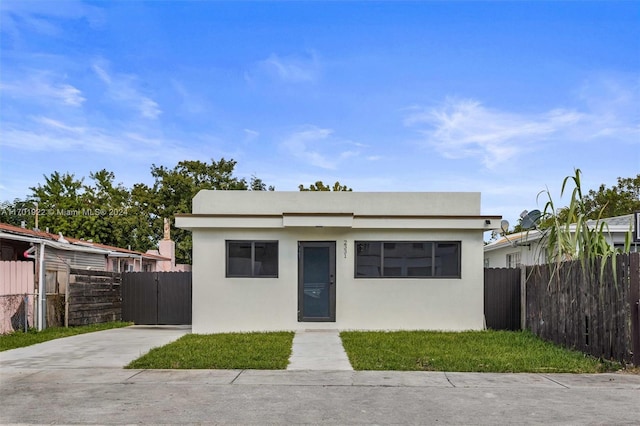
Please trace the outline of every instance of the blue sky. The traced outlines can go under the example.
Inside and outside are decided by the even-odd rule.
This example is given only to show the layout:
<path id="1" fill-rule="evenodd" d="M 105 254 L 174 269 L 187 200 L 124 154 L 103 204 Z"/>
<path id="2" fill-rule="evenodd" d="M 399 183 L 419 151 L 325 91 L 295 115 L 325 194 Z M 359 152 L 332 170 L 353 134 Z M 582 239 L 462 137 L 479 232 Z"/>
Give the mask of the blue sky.
<path id="1" fill-rule="evenodd" d="M 130 186 L 137 182 L 151 183 L 150 164 L 173 166 L 180 160 L 236 159 L 238 176 L 256 175 L 278 190 L 296 190 L 300 183 L 340 181 L 358 191 L 482 191 L 482 213 L 502 215 L 514 224 L 522 209 L 542 208 L 535 196 L 547 187 L 556 195 L 563 178 L 581 167 L 585 188 L 616 184 L 616 178 L 640 174 L 640 2 L 386 2 L 42 1 L 2 1 L 0 5 L 0 200 L 21 198 L 53 171 L 69 172 L 81 177 L 103 168 L 116 172 L 116 180 Z"/>

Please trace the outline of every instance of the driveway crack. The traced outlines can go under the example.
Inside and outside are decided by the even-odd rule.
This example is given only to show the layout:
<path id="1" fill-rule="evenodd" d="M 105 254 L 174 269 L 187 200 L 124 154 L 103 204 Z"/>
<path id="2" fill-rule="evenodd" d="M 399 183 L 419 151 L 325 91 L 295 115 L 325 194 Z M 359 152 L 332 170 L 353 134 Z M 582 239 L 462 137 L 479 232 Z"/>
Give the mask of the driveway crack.
<path id="1" fill-rule="evenodd" d="M 143 372 L 147 370 L 141 370 L 137 372 L 126 379 L 125 382 L 126 382 L 132 379 Z"/>
<path id="2" fill-rule="evenodd" d="M 570 387 L 562 383 L 547 376 L 543 374 L 540 374 L 540 376 L 546 379 L 563 387 L 566 389 L 570 389 Z"/>
<path id="3" fill-rule="evenodd" d="M 453 388 L 456 388 L 455 384 L 452 382 L 446 372 L 444 372 L 445 377 L 449 383 L 450 383 Z"/>
<path id="4" fill-rule="evenodd" d="M 238 372 L 238 373 L 229 384 L 234 384 L 234 382 L 238 379 L 240 375 L 246 371 L 246 370 L 242 369 L 244 370 L 240 370 L 240 372 Z"/>

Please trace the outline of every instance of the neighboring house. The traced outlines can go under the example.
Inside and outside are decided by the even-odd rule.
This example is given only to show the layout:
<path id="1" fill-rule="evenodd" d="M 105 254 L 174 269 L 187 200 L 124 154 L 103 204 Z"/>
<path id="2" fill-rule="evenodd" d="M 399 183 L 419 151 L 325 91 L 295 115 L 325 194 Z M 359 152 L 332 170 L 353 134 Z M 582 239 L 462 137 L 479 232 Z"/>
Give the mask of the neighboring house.
<path id="1" fill-rule="evenodd" d="M 6 263 L 2 270 L 23 271 L 25 268 L 24 261 L 32 262 L 31 268 L 30 283 L 21 282 L 19 286 L 28 290 L 19 292 L 29 294 L 33 298 L 37 294 L 38 282 L 45 281 L 45 294 L 51 295 L 64 294 L 69 280 L 69 269 L 73 268 L 115 272 L 162 271 L 181 271 L 190 269 L 190 265 L 175 265 L 175 255 L 174 242 L 167 238 L 169 233 L 165 233 L 165 239 L 159 243 L 160 251 L 139 252 L 78 239 L 67 236 L 0 223 L 0 262 Z M 15 298 L 17 285 L 12 272 L 8 278 L 4 275 L 0 277 L 0 302 L 10 297 Z M 41 268 L 39 265 L 41 253 L 44 261 Z M 7 320 L 0 319 L 0 323 L 7 324 Z"/>
<path id="2" fill-rule="evenodd" d="M 480 216 L 480 193 L 369 193 L 345 192 L 200 191 L 193 200 L 193 214 L 176 216 L 176 226 L 193 231 L 193 333 L 241 331 L 324 329 L 394 330 L 401 329 L 466 330 L 483 328 L 483 273 L 482 252 L 484 232 L 499 229 L 501 216 Z"/>
<path id="3" fill-rule="evenodd" d="M 484 266 L 493 268 L 506 267 L 517 267 L 521 265 L 529 265 L 546 263 L 547 256 L 545 232 L 534 229 L 533 230 L 506 235 L 484 246 Z M 604 229 L 608 242 L 617 248 L 623 249 L 627 235 L 633 229 L 634 215 L 630 214 L 621 216 L 601 219 L 606 225 Z M 640 244 L 632 242 L 631 251 L 640 251 Z M 597 221 L 591 220 L 587 222 L 590 227 L 594 227 Z"/>
<path id="4" fill-rule="evenodd" d="M 38 230 L 32 230 L 7 224 L 0 223 L 0 244 L 1 260 L 29 260 L 24 257 L 24 252 L 34 246 L 45 245 L 44 253 L 47 269 L 65 271 L 69 268 L 75 268 L 118 272 L 133 271 L 158 271 L 166 269 L 164 264 L 174 262 L 171 257 L 164 256 L 157 252 L 145 253 L 102 244 Z"/>

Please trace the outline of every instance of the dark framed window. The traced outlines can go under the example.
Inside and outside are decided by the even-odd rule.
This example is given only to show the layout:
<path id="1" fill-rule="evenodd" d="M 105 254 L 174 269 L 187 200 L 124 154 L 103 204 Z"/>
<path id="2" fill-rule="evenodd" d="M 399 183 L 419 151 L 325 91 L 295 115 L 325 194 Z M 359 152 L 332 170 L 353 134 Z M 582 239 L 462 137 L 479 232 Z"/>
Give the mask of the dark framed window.
<path id="1" fill-rule="evenodd" d="M 226 277 L 278 277 L 278 241 L 226 241 Z"/>
<path id="2" fill-rule="evenodd" d="M 461 278 L 461 242 L 457 241 L 448 242 L 409 242 L 355 241 L 355 278 Z"/>

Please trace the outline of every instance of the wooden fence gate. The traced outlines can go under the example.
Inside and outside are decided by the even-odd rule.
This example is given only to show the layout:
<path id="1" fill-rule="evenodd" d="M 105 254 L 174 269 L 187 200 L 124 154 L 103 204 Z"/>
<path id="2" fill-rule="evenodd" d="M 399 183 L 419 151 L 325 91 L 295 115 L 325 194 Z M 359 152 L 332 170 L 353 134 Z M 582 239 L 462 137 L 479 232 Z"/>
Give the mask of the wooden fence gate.
<path id="1" fill-rule="evenodd" d="M 192 321 L 192 272 L 128 272 L 122 274 L 122 321 L 129 321 L 142 325 L 190 325 Z"/>
<path id="2" fill-rule="evenodd" d="M 521 330 L 521 269 L 517 268 L 484 268 L 484 309 L 486 325 L 487 328 L 497 330 Z"/>

